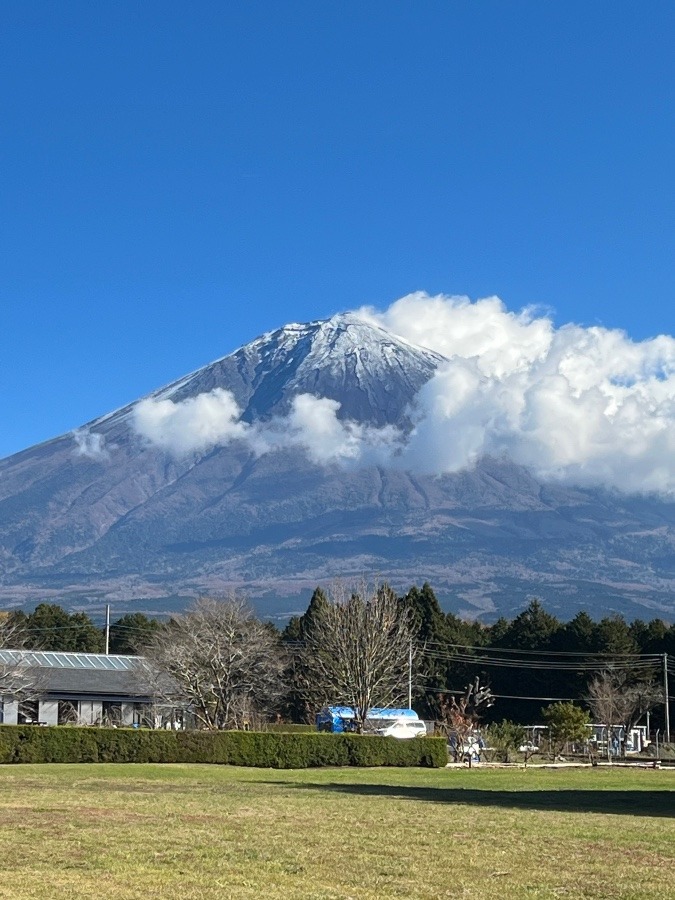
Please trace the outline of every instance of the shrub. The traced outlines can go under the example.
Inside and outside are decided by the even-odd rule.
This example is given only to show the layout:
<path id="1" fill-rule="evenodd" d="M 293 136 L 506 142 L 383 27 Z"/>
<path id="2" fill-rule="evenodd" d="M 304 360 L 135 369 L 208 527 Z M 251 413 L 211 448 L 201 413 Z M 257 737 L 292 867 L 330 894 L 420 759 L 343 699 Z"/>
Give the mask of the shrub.
<path id="1" fill-rule="evenodd" d="M 542 715 L 549 728 L 556 754 L 562 752 L 565 744 L 575 742 L 583 743 L 588 737 L 587 726 L 589 722 L 589 716 L 588 712 L 570 702 L 556 702 L 543 709 Z"/>
<path id="2" fill-rule="evenodd" d="M 511 757 L 526 740 L 526 730 L 523 726 L 507 720 L 489 725 L 485 732 L 485 737 L 487 744 L 494 752 L 496 758 L 503 762 L 507 763 L 511 762 Z"/>
<path id="3" fill-rule="evenodd" d="M 445 742 L 440 738 L 419 738 L 404 740 L 365 735 L 345 734 L 222 731 L 218 732 L 193 731 L 189 732 L 155 731 L 144 729 L 126 729 L 45 727 L 0 725 L 0 763 L 94 762 L 165 763 L 174 762 L 224 764 L 253 767 L 296 768 L 331 766 L 388 766 L 443 767 L 447 761 Z"/>

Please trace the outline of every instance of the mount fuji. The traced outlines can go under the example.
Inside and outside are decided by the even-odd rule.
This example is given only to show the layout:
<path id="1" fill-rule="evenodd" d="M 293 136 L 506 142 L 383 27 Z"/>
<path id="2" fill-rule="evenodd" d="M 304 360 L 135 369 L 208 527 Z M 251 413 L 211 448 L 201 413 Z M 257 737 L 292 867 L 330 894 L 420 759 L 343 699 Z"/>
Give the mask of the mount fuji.
<path id="1" fill-rule="evenodd" d="M 116 612 L 160 613 L 184 607 L 197 595 L 245 591 L 261 614 L 279 618 L 304 610 L 311 589 L 334 579 L 385 579 L 399 590 L 429 580 L 447 609 L 486 620 L 511 614 L 535 594 L 563 618 L 583 608 L 597 616 L 616 611 L 629 616 L 675 618 L 675 504 L 663 499 L 544 482 L 506 458 L 482 458 L 473 468 L 453 474 L 417 474 L 397 459 L 397 449 L 416 428 L 419 393 L 445 361 L 439 354 L 411 344 L 352 314 L 323 321 L 290 325 L 270 333 L 150 395 L 61 436 L 0 461 L 0 596 L 6 609 L 45 600 L 97 614 L 109 602 Z"/>

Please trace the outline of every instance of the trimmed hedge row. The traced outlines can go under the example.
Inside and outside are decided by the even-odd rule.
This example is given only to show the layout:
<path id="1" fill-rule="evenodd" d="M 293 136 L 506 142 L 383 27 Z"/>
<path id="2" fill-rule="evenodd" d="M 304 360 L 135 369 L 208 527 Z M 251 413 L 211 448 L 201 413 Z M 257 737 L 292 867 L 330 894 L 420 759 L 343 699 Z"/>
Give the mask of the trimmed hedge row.
<path id="1" fill-rule="evenodd" d="M 331 766 L 365 766 L 443 767 L 447 761 L 446 743 L 442 738 L 418 738 L 407 740 L 349 734 L 246 732 L 157 731 L 141 729 L 114 729 L 87 727 L 45 727 L 0 725 L 0 764 L 15 763 L 208 763 L 255 767 L 296 768 Z"/>
<path id="2" fill-rule="evenodd" d="M 267 732 L 282 733 L 316 733 L 317 729 L 315 725 L 311 724 L 277 723 L 266 724 L 263 730 Z"/>

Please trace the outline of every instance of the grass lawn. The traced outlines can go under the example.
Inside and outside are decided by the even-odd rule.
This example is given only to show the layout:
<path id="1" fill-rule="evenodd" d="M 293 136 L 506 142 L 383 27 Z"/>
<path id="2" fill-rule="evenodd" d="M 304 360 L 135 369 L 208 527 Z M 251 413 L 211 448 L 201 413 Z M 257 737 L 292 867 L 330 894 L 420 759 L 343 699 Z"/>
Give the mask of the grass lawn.
<path id="1" fill-rule="evenodd" d="M 549 898 L 675 898 L 675 771 L 610 769 L 445 770 L 339 769 L 287 771 L 187 765 L 100 765 L 0 766 L 0 898 L 275 898 L 343 898 Z"/>

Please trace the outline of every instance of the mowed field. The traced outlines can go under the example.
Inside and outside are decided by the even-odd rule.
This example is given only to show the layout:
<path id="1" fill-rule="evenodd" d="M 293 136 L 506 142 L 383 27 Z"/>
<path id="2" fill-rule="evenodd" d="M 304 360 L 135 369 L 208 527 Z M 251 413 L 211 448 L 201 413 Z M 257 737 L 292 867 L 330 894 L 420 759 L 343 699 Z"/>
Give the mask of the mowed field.
<path id="1" fill-rule="evenodd" d="M 447 769 L 443 770 L 339 769 L 288 771 L 188 765 L 100 765 L 0 766 L 0 898 L 267 898 L 333 900 L 380 898 L 675 898 L 675 771 L 611 769 Z"/>

